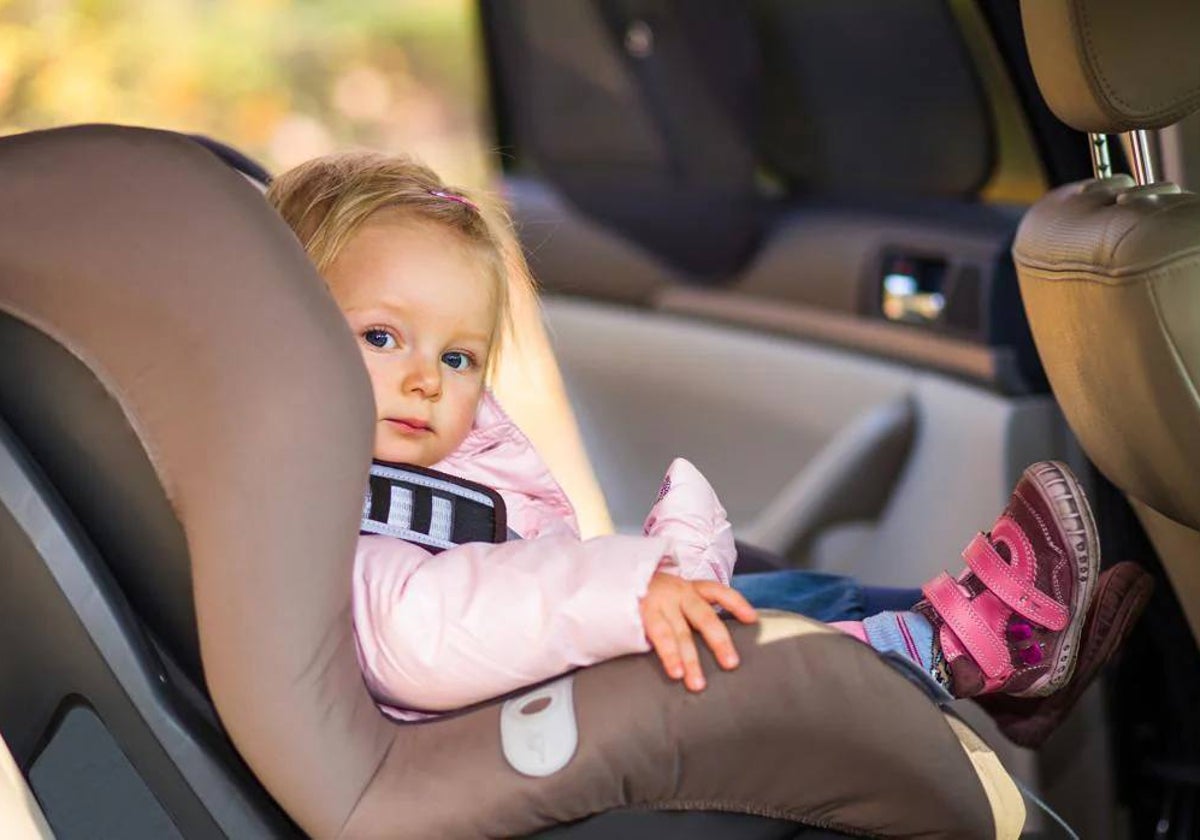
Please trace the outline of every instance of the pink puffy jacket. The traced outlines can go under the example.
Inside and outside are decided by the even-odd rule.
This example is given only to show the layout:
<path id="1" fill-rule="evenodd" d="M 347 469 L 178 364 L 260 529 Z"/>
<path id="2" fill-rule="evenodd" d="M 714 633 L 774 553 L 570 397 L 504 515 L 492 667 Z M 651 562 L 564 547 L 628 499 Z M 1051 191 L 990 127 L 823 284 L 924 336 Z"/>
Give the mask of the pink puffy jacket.
<path id="1" fill-rule="evenodd" d="M 625 654 L 648 651 L 638 608 L 652 574 L 660 569 L 691 579 L 712 579 L 728 584 L 736 556 L 732 533 L 725 512 L 707 481 L 687 460 L 674 460 L 644 526 L 645 536 L 612 535 L 581 541 L 571 505 L 528 439 L 488 393 L 481 403 L 473 429 L 459 449 L 433 468 L 495 488 L 505 500 L 509 527 L 523 538 L 500 544 L 469 543 L 433 555 L 417 546 L 384 535 L 360 536 L 354 570 L 353 607 L 360 662 L 369 688 L 384 709 L 397 718 L 412 719 L 469 705 L 580 667 Z"/>

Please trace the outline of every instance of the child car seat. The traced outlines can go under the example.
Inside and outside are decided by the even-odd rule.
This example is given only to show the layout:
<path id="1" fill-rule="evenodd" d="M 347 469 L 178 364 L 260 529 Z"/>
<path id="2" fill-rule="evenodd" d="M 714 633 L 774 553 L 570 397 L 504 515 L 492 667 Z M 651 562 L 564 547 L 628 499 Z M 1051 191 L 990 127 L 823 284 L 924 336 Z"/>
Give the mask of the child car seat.
<path id="1" fill-rule="evenodd" d="M 359 674 L 350 615 L 351 564 L 370 459 L 372 401 L 361 359 L 336 307 L 298 243 L 253 187 L 193 142 L 167 132 L 85 125 L 0 139 L 0 393 L 0 639 L 0 729 L 61 836 L 84 786 L 117 778 L 92 804 L 122 826 L 114 835 L 388 837 L 519 836 L 550 829 L 555 837 L 628 836 L 814 837 L 805 826 L 882 836 L 1016 837 L 1025 816 L 1017 791 L 989 749 L 865 646 L 818 623 L 794 616 L 765 615 L 758 626 L 732 628 L 743 665 L 724 674 L 706 657 L 710 687 L 694 696 L 664 678 L 652 656 L 629 656 L 575 672 L 565 709 L 579 740 L 564 767 L 545 776 L 519 773 L 503 758 L 501 699 L 429 723 L 397 725 L 379 713 Z M 104 775 L 79 769 L 89 749 L 113 757 Z M 516 698 L 507 715 L 531 710 Z"/>

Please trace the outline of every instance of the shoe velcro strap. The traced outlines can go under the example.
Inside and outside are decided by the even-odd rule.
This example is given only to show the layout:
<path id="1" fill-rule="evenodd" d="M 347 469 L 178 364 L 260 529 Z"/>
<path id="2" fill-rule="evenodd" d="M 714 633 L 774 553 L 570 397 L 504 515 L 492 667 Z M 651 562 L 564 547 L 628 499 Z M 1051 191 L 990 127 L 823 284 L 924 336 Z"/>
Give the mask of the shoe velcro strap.
<path id="1" fill-rule="evenodd" d="M 922 591 L 938 614 L 947 624 L 989 680 L 1000 680 L 1012 670 L 1011 655 L 1006 645 L 991 629 L 953 579 L 944 572 L 924 586 Z"/>
<path id="2" fill-rule="evenodd" d="M 498 493 L 489 487 L 444 473 L 414 466 L 375 461 L 371 466 L 360 533 L 387 535 L 418 545 L 434 553 L 469 542 L 504 542 L 507 537 L 505 505 Z"/>
<path id="3" fill-rule="evenodd" d="M 1012 610 L 1032 622 L 1054 631 L 1062 631 L 1067 625 L 1071 615 L 1065 606 L 1036 588 L 1036 560 L 1032 547 L 1019 540 L 1004 539 L 1015 556 L 1012 564 L 1005 562 L 985 535 L 981 533 L 975 536 L 963 551 L 963 556 L 970 569 L 989 590 Z M 1016 553 L 1027 553 L 1019 558 Z"/>

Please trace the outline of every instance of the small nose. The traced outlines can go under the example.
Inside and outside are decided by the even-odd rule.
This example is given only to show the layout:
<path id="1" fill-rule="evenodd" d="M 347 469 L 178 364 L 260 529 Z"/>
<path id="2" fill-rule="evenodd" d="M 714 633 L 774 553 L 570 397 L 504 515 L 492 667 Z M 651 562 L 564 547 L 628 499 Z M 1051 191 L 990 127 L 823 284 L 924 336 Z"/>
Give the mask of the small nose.
<path id="1" fill-rule="evenodd" d="M 402 381 L 402 389 L 405 393 L 418 394 L 428 399 L 435 399 L 440 395 L 441 387 L 441 372 L 436 360 L 432 361 L 421 358 L 413 360 Z"/>

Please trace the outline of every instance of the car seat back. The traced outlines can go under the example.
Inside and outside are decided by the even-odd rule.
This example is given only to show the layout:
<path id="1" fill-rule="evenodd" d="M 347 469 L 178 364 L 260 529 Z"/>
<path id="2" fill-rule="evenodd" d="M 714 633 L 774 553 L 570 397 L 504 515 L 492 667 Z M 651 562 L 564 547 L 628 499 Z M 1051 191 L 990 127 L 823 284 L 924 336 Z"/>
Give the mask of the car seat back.
<path id="1" fill-rule="evenodd" d="M 528 3 L 484 4 L 490 46 L 505 87 L 524 94 L 507 109 L 504 129 L 574 204 L 672 263 L 701 276 L 718 276 L 737 268 L 750 254 L 760 232 L 760 214 L 753 181 L 754 157 L 742 125 L 753 94 L 756 65 L 748 23 L 738 5 L 722 0 L 591 0 L 582 3 L 550 4 Z M 555 121 L 543 119 L 547 109 L 555 113 Z"/>
<path id="2" fill-rule="evenodd" d="M 1045 371 L 1069 422 L 1094 464 L 1127 495 L 1162 559 L 1196 635 L 1200 637 L 1200 523 L 1200 324 L 1195 314 L 1200 310 L 1200 197 L 1167 182 L 1137 184 L 1124 175 L 1069 185 L 1054 191 L 1032 208 L 1022 223 L 1013 249 L 1025 305 Z M 1116 0 L 1022 0 L 1022 14 L 1039 85 L 1058 117 L 1079 130 L 1102 134 L 1163 127 L 1200 107 L 1200 67 L 1190 57 L 1200 32 L 1200 6 L 1188 0 L 1156 0 L 1136 6 Z"/>
<path id="3" fill-rule="evenodd" d="M 952 12 L 942 0 L 913 0 L 900 4 L 872 0 L 819 4 L 725 0 L 603 0 L 551 5 L 524 1 L 482 4 L 496 84 L 494 106 L 509 173 L 537 174 L 586 217 L 643 248 L 657 263 L 641 272 L 678 273 L 694 284 L 727 284 L 751 267 L 790 209 L 774 198 L 784 188 L 806 196 L 867 198 L 878 204 L 917 197 L 956 200 L 973 196 L 992 173 L 995 153 L 989 134 L 987 103 Z M 625 296 L 643 293 L 638 283 L 620 276 L 586 285 L 589 291 Z"/>

